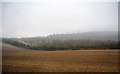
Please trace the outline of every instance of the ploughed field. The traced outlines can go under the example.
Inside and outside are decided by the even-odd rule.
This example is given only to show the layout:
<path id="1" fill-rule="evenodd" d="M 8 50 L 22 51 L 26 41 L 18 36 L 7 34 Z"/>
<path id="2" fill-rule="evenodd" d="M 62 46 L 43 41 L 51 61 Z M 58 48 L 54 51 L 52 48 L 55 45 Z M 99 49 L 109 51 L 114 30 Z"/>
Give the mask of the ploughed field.
<path id="1" fill-rule="evenodd" d="M 2 45 L 3 53 L 3 62 L 2 67 L 3 72 L 118 72 L 118 50 L 93 50 L 95 49 L 87 50 L 76 50 L 52 51 L 41 51 L 31 50 L 20 48 L 5 44 Z"/>

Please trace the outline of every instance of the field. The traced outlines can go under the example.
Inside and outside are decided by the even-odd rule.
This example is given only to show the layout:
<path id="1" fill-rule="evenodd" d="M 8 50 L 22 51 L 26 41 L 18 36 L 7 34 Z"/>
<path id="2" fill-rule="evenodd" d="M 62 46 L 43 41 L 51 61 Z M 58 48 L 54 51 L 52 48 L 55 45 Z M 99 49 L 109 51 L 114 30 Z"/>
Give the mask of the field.
<path id="1" fill-rule="evenodd" d="M 2 63 L 3 68 L 3 72 L 118 72 L 118 50 L 93 50 L 95 49 L 87 50 L 75 50 L 57 51 L 41 51 L 29 50 L 21 48 L 19 48 L 5 44 L 3 44 L 3 65 Z"/>

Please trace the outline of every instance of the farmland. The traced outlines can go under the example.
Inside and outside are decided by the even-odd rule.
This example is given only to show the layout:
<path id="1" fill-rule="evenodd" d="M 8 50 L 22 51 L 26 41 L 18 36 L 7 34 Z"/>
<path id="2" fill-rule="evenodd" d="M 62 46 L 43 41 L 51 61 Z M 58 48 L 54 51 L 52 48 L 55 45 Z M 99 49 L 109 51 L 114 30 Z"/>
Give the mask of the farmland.
<path id="1" fill-rule="evenodd" d="M 2 46 L 3 52 L 3 62 L 2 67 L 3 72 L 117 72 L 118 70 L 118 50 L 100 50 L 102 49 L 96 50 L 92 49 L 88 50 L 72 50 L 54 51 L 44 51 L 30 50 L 22 48 L 15 47 L 7 44 L 3 44 Z"/>

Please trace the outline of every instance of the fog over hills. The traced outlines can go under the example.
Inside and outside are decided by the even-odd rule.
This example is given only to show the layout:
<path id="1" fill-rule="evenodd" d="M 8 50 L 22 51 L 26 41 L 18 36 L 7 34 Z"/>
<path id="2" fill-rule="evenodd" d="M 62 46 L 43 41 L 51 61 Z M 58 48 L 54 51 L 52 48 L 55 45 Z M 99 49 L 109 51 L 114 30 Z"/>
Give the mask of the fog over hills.
<path id="1" fill-rule="evenodd" d="M 21 38 L 22 40 L 31 39 L 31 40 L 34 39 L 38 39 L 43 40 L 41 39 L 52 40 L 73 40 L 82 39 L 95 40 L 118 40 L 118 32 L 112 31 L 114 32 L 107 31 L 109 32 L 106 31 L 104 32 L 91 32 L 79 33 L 65 34 L 55 34 L 49 35 L 45 37 L 41 36 L 37 37 L 33 37 L 29 38 L 31 37 L 27 38 Z"/>
<path id="2" fill-rule="evenodd" d="M 53 36 L 55 35 L 51 36 L 48 36 L 48 38 L 53 37 L 58 38 L 56 37 L 63 39 L 61 38 L 65 39 L 64 38 L 68 39 L 66 38 L 71 39 L 84 39 L 97 40 L 116 40 L 117 38 L 118 37 L 116 32 L 88 32 L 86 33 L 79 33 L 69 34 L 59 35 Z"/>
<path id="3" fill-rule="evenodd" d="M 118 33 L 116 32 L 88 32 L 84 33 L 80 33 L 66 34 L 57 34 L 49 35 L 45 37 L 41 36 L 37 37 L 21 38 L 3 38 L 3 42 L 9 44 L 19 47 L 27 48 L 31 49 L 40 50 L 67 50 L 65 49 L 77 50 L 83 48 L 96 48 L 96 49 L 100 48 L 104 49 L 102 48 L 106 49 L 108 48 L 111 49 L 117 49 L 118 47 Z"/>

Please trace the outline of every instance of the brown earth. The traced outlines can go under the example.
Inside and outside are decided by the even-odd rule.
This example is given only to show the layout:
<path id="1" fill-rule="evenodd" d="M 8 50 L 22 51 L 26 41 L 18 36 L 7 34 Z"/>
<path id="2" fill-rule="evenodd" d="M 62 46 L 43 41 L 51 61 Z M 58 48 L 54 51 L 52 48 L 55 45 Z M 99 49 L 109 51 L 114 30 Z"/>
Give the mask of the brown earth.
<path id="1" fill-rule="evenodd" d="M 29 50 L 12 46 L 11 45 L 3 44 L 2 46 L 3 52 L 2 50 L 3 56 L 2 56 L 3 58 L 2 63 L 3 61 L 2 67 L 3 67 L 2 71 L 5 72 L 118 72 L 118 50 L 99 50 L 93 50 L 95 49 L 89 50 L 75 50 L 57 51 L 43 51 Z"/>

